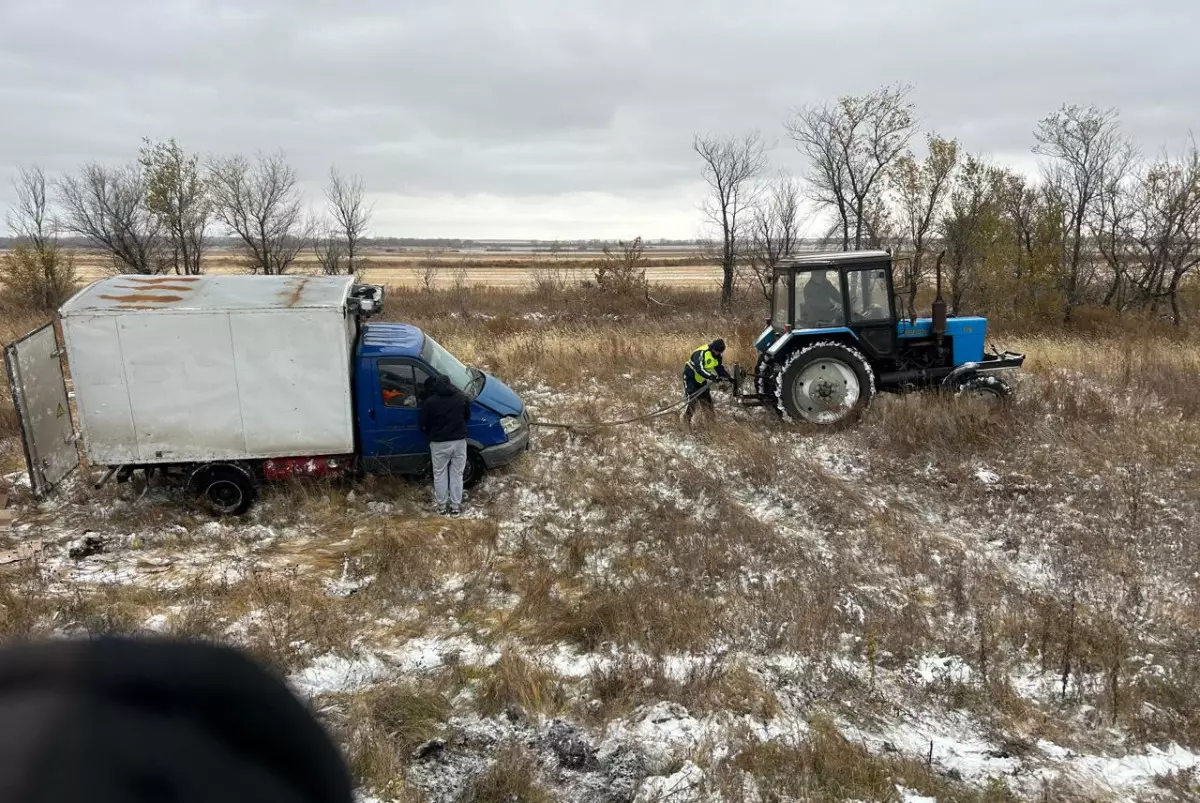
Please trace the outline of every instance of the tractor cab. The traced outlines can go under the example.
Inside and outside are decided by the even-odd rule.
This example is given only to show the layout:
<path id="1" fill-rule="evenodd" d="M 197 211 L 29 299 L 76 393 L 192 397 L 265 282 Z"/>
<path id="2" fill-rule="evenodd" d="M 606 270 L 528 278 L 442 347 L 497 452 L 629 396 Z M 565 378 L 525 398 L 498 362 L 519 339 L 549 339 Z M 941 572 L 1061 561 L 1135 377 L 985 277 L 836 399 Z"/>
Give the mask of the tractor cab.
<path id="1" fill-rule="evenodd" d="M 880 251 L 816 254 L 795 258 L 782 263 L 775 271 L 770 329 L 762 335 L 771 341 L 789 332 L 808 332 L 813 334 L 851 332 L 865 350 L 878 357 L 886 357 L 894 353 L 897 328 L 890 254 Z"/>
<path id="2" fill-rule="evenodd" d="M 993 372 L 1019 367 L 1025 357 L 1010 352 L 985 354 L 987 319 L 979 317 L 948 317 L 941 293 L 940 257 L 937 274 L 937 296 L 931 317 L 906 319 L 897 315 L 891 254 L 885 250 L 802 255 L 783 260 L 774 273 L 770 319 L 755 343 L 758 356 L 753 377 L 754 391 L 744 392 L 747 374 L 735 366 L 735 395 L 743 404 L 767 406 L 813 424 L 837 424 L 860 416 L 875 392 L 938 388 L 973 391 L 993 399 L 1007 398 L 1011 388 Z"/>

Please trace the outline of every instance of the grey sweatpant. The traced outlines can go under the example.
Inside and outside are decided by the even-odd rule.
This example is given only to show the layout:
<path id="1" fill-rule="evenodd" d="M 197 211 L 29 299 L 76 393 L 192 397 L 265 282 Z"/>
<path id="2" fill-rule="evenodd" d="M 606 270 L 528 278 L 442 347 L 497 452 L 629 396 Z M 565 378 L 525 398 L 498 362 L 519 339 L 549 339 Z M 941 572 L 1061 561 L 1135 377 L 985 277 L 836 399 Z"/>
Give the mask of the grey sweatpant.
<path id="1" fill-rule="evenodd" d="M 467 440 L 430 442 L 433 469 L 435 501 L 439 507 L 448 505 L 453 508 L 460 508 L 462 503 L 463 485 L 463 476 L 466 464 Z"/>

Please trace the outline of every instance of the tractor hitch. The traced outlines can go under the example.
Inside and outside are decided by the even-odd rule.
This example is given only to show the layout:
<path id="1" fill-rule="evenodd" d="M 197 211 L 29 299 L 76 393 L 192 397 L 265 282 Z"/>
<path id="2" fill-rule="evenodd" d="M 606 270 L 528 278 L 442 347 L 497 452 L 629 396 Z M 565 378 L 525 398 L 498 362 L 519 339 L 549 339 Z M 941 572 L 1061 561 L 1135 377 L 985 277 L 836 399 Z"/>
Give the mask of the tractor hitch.
<path id="1" fill-rule="evenodd" d="M 750 376 L 745 368 L 735 362 L 732 372 L 732 397 L 740 406 L 751 407 L 763 406 L 767 403 L 759 392 L 744 392 L 743 387 L 748 377 L 751 381 L 751 388 L 756 387 L 755 376 Z"/>

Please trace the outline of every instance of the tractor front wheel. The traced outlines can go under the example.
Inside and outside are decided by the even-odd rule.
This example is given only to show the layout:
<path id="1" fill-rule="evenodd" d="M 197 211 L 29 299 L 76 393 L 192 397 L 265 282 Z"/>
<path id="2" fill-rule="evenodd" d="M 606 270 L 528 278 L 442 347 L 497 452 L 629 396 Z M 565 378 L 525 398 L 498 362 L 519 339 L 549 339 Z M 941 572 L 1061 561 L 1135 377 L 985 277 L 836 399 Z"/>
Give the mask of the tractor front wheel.
<path id="1" fill-rule="evenodd" d="M 866 411 L 875 393 L 874 375 L 864 356 L 854 348 L 836 342 L 822 342 L 803 348 L 789 357 L 778 376 L 776 394 L 781 408 L 793 419 L 821 426 L 836 427 L 853 423 Z"/>
<path id="2" fill-rule="evenodd" d="M 1008 401 L 1013 392 L 1010 384 L 998 376 L 985 374 L 973 376 L 960 384 L 958 388 L 959 394 L 994 404 L 1001 404 Z"/>

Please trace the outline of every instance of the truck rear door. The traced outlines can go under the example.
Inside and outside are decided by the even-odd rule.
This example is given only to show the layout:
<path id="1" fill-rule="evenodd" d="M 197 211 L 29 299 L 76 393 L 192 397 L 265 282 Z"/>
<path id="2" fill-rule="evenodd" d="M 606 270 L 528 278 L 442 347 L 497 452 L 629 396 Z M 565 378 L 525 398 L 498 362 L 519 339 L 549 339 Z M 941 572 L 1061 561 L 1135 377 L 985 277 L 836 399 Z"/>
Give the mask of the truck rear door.
<path id="1" fill-rule="evenodd" d="M 37 496 L 43 496 L 80 465 L 76 437 L 70 411 L 59 345 L 54 325 L 49 324 L 4 347 L 5 363 L 20 424 L 20 428 L 32 489 Z"/>

